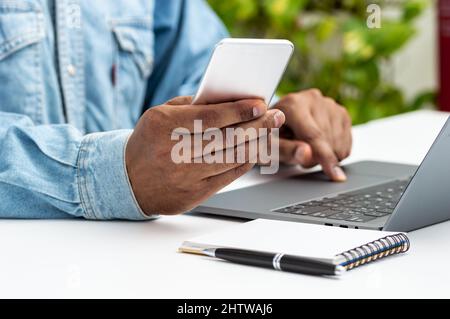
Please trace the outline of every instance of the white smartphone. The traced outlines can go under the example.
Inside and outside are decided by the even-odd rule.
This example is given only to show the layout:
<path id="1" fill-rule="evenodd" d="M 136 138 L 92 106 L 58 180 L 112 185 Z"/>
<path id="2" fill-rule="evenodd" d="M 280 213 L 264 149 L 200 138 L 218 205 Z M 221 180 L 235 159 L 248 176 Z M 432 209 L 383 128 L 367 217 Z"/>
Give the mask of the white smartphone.
<path id="1" fill-rule="evenodd" d="M 194 99 L 194 104 L 214 104 L 252 98 L 263 99 L 269 106 L 294 51 L 294 45 L 288 40 L 233 39 L 223 39 L 216 47 L 213 53 L 206 71 L 204 75 L 199 89 Z"/>

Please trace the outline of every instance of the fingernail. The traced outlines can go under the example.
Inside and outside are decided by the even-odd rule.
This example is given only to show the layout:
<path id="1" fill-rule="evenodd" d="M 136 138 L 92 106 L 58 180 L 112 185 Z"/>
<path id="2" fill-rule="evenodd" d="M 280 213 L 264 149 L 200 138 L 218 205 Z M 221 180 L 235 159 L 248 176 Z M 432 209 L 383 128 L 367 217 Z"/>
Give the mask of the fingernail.
<path id="1" fill-rule="evenodd" d="M 303 147 L 299 146 L 300 147 L 297 147 L 295 154 L 295 159 L 299 162 L 303 161 L 304 155 L 304 151 Z"/>
<path id="2" fill-rule="evenodd" d="M 285 116 L 283 112 L 279 111 L 277 111 L 274 116 L 275 123 L 275 127 L 279 128 L 284 124 L 285 120 Z"/>
<path id="3" fill-rule="evenodd" d="M 256 118 L 260 117 L 262 115 L 260 109 L 258 107 L 254 107 L 253 110 L 253 116 Z"/>
<path id="4" fill-rule="evenodd" d="M 335 180 L 341 182 L 343 182 L 347 180 L 347 176 L 346 175 L 342 169 L 341 167 L 337 166 L 334 169 Z"/>

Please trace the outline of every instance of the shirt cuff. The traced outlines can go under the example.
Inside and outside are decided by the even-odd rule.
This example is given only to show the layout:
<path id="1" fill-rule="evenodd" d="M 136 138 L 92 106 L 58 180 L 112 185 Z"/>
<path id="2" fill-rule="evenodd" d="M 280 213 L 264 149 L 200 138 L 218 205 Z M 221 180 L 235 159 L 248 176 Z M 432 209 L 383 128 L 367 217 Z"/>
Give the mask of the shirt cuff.
<path id="1" fill-rule="evenodd" d="M 112 220 L 116 219 L 131 220 L 151 220 L 158 216 L 147 216 L 140 208 L 133 192 L 126 168 L 125 157 L 125 153 L 127 142 L 132 132 L 131 130 L 121 130 L 103 133 L 96 133 L 85 136 L 82 141 L 79 152 L 77 167 L 78 187 L 82 206 L 85 213 L 84 217 L 87 219 L 98 220 Z"/>

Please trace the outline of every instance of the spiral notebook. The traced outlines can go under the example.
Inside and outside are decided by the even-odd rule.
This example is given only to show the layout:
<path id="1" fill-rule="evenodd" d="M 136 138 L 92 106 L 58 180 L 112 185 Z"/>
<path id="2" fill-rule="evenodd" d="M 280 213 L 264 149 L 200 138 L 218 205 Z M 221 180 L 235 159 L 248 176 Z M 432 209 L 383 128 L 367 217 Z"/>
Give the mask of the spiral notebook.
<path id="1" fill-rule="evenodd" d="M 179 250 L 181 252 L 201 255 L 203 250 L 209 248 L 232 248 L 261 251 L 275 253 L 281 253 L 331 262 L 344 267 L 349 270 L 386 257 L 407 252 L 410 247 L 410 242 L 406 234 L 357 229 L 350 229 L 310 224 L 281 221 L 258 219 L 211 234 L 192 239 L 183 243 Z"/>

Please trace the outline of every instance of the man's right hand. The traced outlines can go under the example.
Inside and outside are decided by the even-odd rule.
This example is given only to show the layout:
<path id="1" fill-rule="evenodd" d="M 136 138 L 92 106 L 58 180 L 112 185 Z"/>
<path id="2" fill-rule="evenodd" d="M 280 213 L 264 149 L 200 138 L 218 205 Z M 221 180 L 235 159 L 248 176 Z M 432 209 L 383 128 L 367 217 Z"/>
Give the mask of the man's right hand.
<path id="1" fill-rule="evenodd" d="M 178 142 L 171 139 L 174 130 L 181 127 L 193 132 L 194 120 L 202 120 L 204 131 L 210 128 L 220 128 L 225 136 L 225 129 L 229 127 L 256 128 L 265 128 L 269 129 L 281 127 L 285 121 L 285 116 L 281 111 L 275 110 L 268 111 L 264 102 L 260 100 L 243 100 L 235 102 L 212 105 L 192 105 L 192 97 L 179 97 L 168 102 L 164 105 L 151 108 L 141 118 L 128 142 L 126 150 L 126 166 L 135 196 L 142 210 L 148 215 L 158 214 L 165 215 L 174 215 L 189 211 L 253 168 L 255 160 L 247 157 L 247 163 L 201 164 L 190 163 L 176 164 L 171 158 L 172 147 Z"/>

